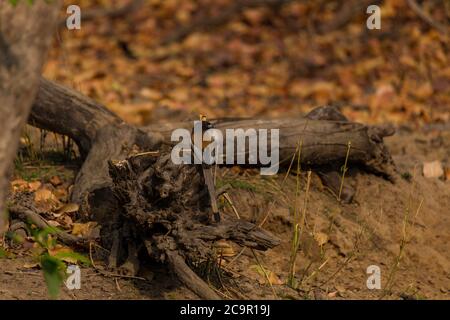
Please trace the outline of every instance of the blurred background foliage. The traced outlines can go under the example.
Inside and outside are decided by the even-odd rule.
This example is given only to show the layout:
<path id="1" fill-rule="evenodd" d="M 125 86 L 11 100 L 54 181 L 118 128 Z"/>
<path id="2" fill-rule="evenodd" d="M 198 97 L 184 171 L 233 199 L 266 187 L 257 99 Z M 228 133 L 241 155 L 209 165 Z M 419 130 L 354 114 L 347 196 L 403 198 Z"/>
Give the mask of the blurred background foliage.
<path id="1" fill-rule="evenodd" d="M 362 1 L 342 0 L 287 1 L 261 0 L 116 0 L 67 0 L 61 16 L 61 24 L 44 72 L 45 76 L 73 87 L 105 104 L 128 121 L 140 124 L 177 119 L 196 118 L 198 113 L 206 114 L 209 118 L 240 116 L 293 116 L 322 104 L 335 104 L 352 120 L 371 123 L 377 122 L 410 123 L 419 125 L 432 122 L 446 122 L 450 120 L 450 71 L 449 38 L 450 0 L 413 1 L 409 0 Z M 66 7 L 71 4 L 79 4 L 82 14 L 81 30 L 69 30 L 65 27 Z M 381 9 L 381 30 L 368 30 L 366 26 L 368 4 L 378 4 Z"/>

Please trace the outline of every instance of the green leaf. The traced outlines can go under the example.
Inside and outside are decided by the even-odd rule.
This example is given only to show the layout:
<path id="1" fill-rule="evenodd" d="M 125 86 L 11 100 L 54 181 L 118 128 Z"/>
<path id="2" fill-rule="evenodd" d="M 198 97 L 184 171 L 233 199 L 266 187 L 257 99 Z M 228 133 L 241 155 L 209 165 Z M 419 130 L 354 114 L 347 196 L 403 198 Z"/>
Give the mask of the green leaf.
<path id="1" fill-rule="evenodd" d="M 90 266 L 90 262 L 88 258 L 81 254 L 76 252 L 60 252 L 52 256 L 58 259 L 63 260 L 66 258 L 69 258 L 81 263 L 85 265 L 86 266 Z"/>
<path id="2" fill-rule="evenodd" d="M 16 6 L 18 4 L 19 0 L 9 0 L 10 3 L 14 6 Z M 34 2 L 34 0 L 26 0 L 26 2 L 28 5 L 32 5 Z M 48 2 L 47 0 L 46 2 Z"/>
<path id="3" fill-rule="evenodd" d="M 64 281 L 65 275 L 65 270 L 66 266 L 61 260 L 55 257 L 46 254 L 41 256 L 40 262 L 44 275 L 45 280 L 47 285 L 49 296 L 53 299 L 57 298 L 59 294 L 60 287 Z"/>
<path id="4" fill-rule="evenodd" d="M 51 243 L 49 243 L 49 239 L 48 236 L 52 234 L 56 234 L 60 231 L 57 227 L 49 226 L 41 230 L 40 229 L 36 229 L 32 230 L 32 234 L 35 241 L 42 247 L 48 249 L 56 244 L 56 238 L 52 239 Z"/>

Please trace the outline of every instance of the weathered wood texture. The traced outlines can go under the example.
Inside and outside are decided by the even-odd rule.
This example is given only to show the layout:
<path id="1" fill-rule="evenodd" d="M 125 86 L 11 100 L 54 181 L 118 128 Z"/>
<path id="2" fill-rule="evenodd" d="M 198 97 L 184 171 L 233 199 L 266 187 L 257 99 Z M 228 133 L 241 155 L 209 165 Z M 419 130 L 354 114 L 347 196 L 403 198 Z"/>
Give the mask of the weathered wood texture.
<path id="1" fill-rule="evenodd" d="M 107 159 L 124 160 L 134 146 L 147 150 L 156 150 L 164 143 L 170 143 L 171 132 L 177 128 L 192 129 L 192 121 L 151 125 L 141 128 L 137 128 L 125 123 L 103 106 L 75 91 L 47 80 L 41 79 L 41 87 L 33 106 L 29 122 L 38 127 L 66 135 L 76 141 L 86 160 L 78 175 L 72 197 L 73 201 L 80 201 L 91 191 L 105 187 L 112 183 L 108 174 Z M 390 128 L 371 127 L 349 121 L 333 108 L 318 108 L 305 117 L 278 119 L 221 119 L 212 121 L 217 129 L 223 130 L 237 128 L 247 129 L 251 128 L 280 129 L 280 156 L 281 166 L 287 166 L 300 141 L 302 141 L 301 162 L 307 165 L 318 166 L 336 163 L 342 165 L 347 153 L 348 142 L 351 142 L 349 163 L 361 164 L 371 171 L 391 179 L 395 176 L 395 167 L 387 149 L 383 143 L 383 137 L 394 134 Z"/>
<path id="2" fill-rule="evenodd" d="M 232 241 L 240 245 L 259 250 L 266 250 L 279 244 L 279 240 L 269 233 L 251 223 L 228 216 L 223 218 L 220 223 L 213 223 L 209 202 L 208 193 L 199 166 L 185 165 L 174 165 L 170 159 L 170 152 L 163 152 L 159 156 L 138 154 L 121 161 L 109 161 L 110 175 L 113 181 L 112 193 L 118 201 L 118 206 L 122 210 L 118 217 L 125 220 L 126 228 L 121 231 L 119 238 L 126 238 L 126 242 L 134 241 L 145 244 L 145 248 L 149 256 L 155 260 L 168 263 L 184 284 L 201 297 L 207 299 L 217 299 L 218 297 L 191 269 L 185 261 L 195 264 L 215 262 L 218 258 L 214 243 L 218 240 L 225 240 Z M 124 246 L 123 239 L 120 245 Z"/>
<path id="3" fill-rule="evenodd" d="M 222 119 L 212 121 L 217 129 L 221 130 L 224 137 L 226 129 L 274 129 L 280 129 L 280 157 L 281 165 L 288 165 L 300 142 L 302 142 L 301 163 L 312 166 L 321 166 L 345 159 L 349 142 L 352 142 L 348 161 L 365 165 L 368 169 L 378 174 L 384 175 L 389 178 L 394 174 L 392 160 L 383 142 L 382 138 L 393 134 L 393 130 L 388 127 L 369 127 L 362 124 L 349 122 L 345 120 L 333 120 L 309 118 L 307 114 L 305 117 L 277 119 L 234 119 L 230 120 Z M 150 136 L 162 135 L 164 141 L 170 141 L 170 133 L 177 128 L 191 129 L 193 122 L 183 122 L 181 123 L 170 123 L 162 125 L 153 125 L 143 128 Z"/>
<path id="4" fill-rule="evenodd" d="M 153 139 L 137 128 L 127 124 L 105 107 L 91 99 L 71 89 L 41 78 L 40 83 L 40 89 L 35 99 L 29 119 L 30 124 L 37 127 L 65 135 L 73 139 L 77 144 L 82 157 L 85 161 L 77 176 L 75 185 L 72 195 L 72 201 L 81 202 L 90 192 L 110 185 L 110 179 L 108 173 L 107 160 L 112 159 L 118 160 L 125 159 L 133 145 L 138 144 L 144 148 L 154 146 Z"/>

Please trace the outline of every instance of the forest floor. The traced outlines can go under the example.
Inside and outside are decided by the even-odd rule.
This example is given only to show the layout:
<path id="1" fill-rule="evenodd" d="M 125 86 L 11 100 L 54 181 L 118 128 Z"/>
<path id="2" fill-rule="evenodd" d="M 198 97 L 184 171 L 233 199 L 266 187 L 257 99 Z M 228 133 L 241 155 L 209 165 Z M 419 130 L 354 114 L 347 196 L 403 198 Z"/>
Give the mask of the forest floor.
<path id="1" fill-rule="evenodd" d="M 223 298 L 340 299 L 450 299 L 450 61 L 448 37 L 426 24 L 401 0 L 385 0 L 382 9 L 382 30 L 372 31 L 366 29 L 364 12 L 338 29 L 322 30 L 340 14 L 340 1 L 291 2 L 275 12 L 263 7 L 247 9 L 210 32 L 197 32 L 177 43 L 162 45 L 160 41 L 174 30 L 188 23 L 202 7 L 197 1 L 182 0 L 158 1 L 145 1 L 145 8 L 120 19 L 99 18 L 84 23 L 79 31 L 60 29 L 44 70 L 44 76 L 72 87 L 104 104 L 127 121 L 139 125 L 168 121 L 196 119 L 201 112 L 210 118 L 221 117 L 254 116 L 275 117 L 298 116 L 316 106 L 331 104 L 337 106 L 350 120 L 368 124 L 393 123 L 398 133 L 384 140 L 392 153 L 399 174 L 395 184 L 351 166 L 343 182 L 357 189 L 352 204 L 341 204 L 313 172 L 309 192 L 305 192 L 307 172 L 299 174 L 299 194 L 297 198 L 297 176 L 291 173 L 284 181 L 284 172 L 272 177 L 263 177 L 252 169 L 220 168 L 216 174 L 218 187 L 228 183 L 233 187 L 229 192 L 233 205 L 241 218 L 257 223 L 265 220 L 263 227 L 281 238 L 281 245 L 265 252 L 253 252 L 230 244 L 220 261 L 222 280 L 212 279 Z M 80 163 L 63 153 L 62 138 L 48 134 L 39 141 L 43 133 L 28 127 L 22 140 L 22 156 L 18 157 L 11 187 L 13 192 L 27 190 L 33 193 L 40 206 L 48 209 L 48 218 L 56 226 L 77 235 L 97 232 L 94 224 L 79 220 L 76 205 L 68 203 L 68 194 Z M 105 273 L 100 250 L 97 246 L 92 258 L 86 250 L 70 248 L 90 258 L 91 266 L 81 266 L 81 290 L 69 290 L 62 285 L 61 299 L 197 299 L 162 265 L 148 264 L 134 280 Z M 0 299 L 46 299 L 48 294 L 42 271 L 36 262 L 42 252 L 31 239 L 0 252 Z M 290 266 L 294 208 L 304 208 L 305 196 L 308 200 L 305 212 L 306 223 L 295 265 L 297 289 L 286 286 Z M 441 178 L 426 178 L 423 174 L 423 163 L 438 160 L 446 170 Z M 381 268 L 381 290 L 368 290 L 366 283 L 370 264 Z M 445 12 L 431 2 L 424 2 L 425 9 L 438 21 L 446 21 Z M 224 0 L 208 6 L 214 15 L 231 2 Z M 220 202 L 221 209 L 225 214 L 236 215 L 229 202 Z M 98 6 L 97 0 L 80 1 L 82 9 Z M 70 250 L 62 245 L 51 248 L 49 252 Z"/>
<path id="2" fill-rule="evenodd" d="M 229 184 L 233 187 L 229 192 L 232 202 L 240 217 L 259 224 L 269 214 L 263 227 L 281 238 L 281 245 L 266 252 L 257 252 L 257 261 L 250 250 L 231 245 L 221 262 L 224 272 L 222 285 L 219 289 L 224 297 L 261 299 L 270 298 L 297 299 L 375 299 L 381 297 L 392 299 L 449 299 L 450 290 L 450 233 L 450 179 L 423 178 L 420 164 L 431 159 L 450 159 L 450 129 L 413 132 L 404 127 L 394 136 L 386 140 L 399 169 L 399 179 L 394 183 L 351 167 L 344 183 L 354 186 L 357 191 L 352 204 L 340 204 L 334 195 L 322 185 L 320 180 L 313 172 L 306 210 L 306 224 L 295 266 L 296 278 L 299 284 L 295 291 L 286 285 L 289 271 L 294 218 L 292 214 L 296 199 L 296 175 L 292 174 L 284 181 L 284 173 L 268 178 L 261 178 L 257 171 L 236 168 L 220 169 L 217 173 L 217 185 Z M 65 286 L 59 296 L 63 299 L 196 299 L 195 295 L 187 289 L 162 265 L 147 265 L 136 280 L 102 274 L 92 267 L 81 267 L 81 289 L 69 291 Z M 36 254 L 29 248 L 21 247 L 10 251 L 14 256 L 0 259 L 0 267 L 3 271 L 0 275 L 0 297 L 8 299 L 42 299 L 48 296 L 44 278 L 36 262 Z M 24 177 L 33 188 L 33 181 L 42 183 L 41 189 L 51 190 L 55 194 L 65 196 L 61 190 L 71 184 L 72 170 L 60 165 L 23 166 L 16 174 L 16 187 Z M 381 268 L 381 290 L 369 290 L 365 284 L 369 275 L 365 272 L 371 264 Z M 76 228 L 76 213 L 64 212 L 55 219 L 59 227 L 69 230 Z M 235 214 L 229 203 L 221 203 L 224 214 Z M 301 190 L 305 189 L 307 173 L 299 174 Z M 301 192 L 297 202 L 303 205 L 306 192 Z M 104 266 L 105 261 L 95 260 L 95 267 Z M 55 188 L 55 176 L 62 177 Z M 406 243 L 401 252 L 402 239 Z M 78 227 L 88 225 L 80 222 Z"/>

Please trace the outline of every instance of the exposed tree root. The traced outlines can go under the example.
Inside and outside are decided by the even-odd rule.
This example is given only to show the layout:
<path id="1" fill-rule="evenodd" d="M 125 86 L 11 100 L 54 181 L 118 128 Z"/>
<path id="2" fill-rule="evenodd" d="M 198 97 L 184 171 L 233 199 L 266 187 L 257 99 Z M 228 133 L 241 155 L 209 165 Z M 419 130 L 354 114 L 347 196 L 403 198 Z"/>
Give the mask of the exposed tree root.
<path id="1" fill-rule="evenodd" d="M 39 212 L 34 206 L 30 196 L 26 193 L 22 193 L 15 197 L 13 204 L 8 207 L 8 210 L 12 216 L 18 218 L 22 221 L 27 221 L 37 226 L 38 228 L 43 229 L 50 227 L 50 224 L 41 216 Z M 86 246 L 89 240 L 88 238 L 75 236 L 63 231 L 55 229 L 55 235 L 59 240 L 68 245 Z"/>

